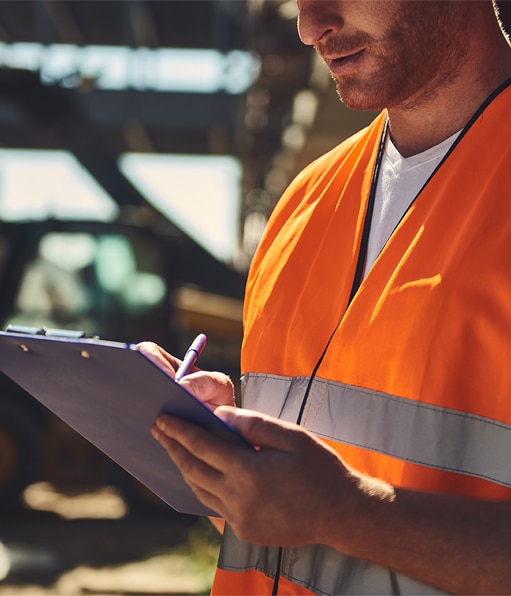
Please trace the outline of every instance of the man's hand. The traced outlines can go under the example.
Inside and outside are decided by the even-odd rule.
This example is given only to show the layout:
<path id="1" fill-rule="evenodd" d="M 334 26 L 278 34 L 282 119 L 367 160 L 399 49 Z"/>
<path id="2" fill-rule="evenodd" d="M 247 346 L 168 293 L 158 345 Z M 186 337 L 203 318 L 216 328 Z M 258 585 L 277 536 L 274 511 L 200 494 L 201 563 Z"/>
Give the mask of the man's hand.
<path id="1" fill-rule="evenodd" d="M 217 411 L 218 415 L 244 435 L 258 450 L 234 446 L 195 425 L 164 414 L 158 418 L 152 432 L 174 461 L 199 499 L 224 517 L 238 537 L 249 542 L 271 546 L 299 546 L 305 544 L 327 544 L 346 554 L 371 561 L 452 593 L 511 594 L 511 568 L 509 560 L 511 501 L 488 501 L 401 489 L 350 470 L 333 450 L 300 427 L 260 414 L 246 410 L 224 407 Z"/>
<path id="2" fill-rule="evenodd" d="M 193 367 L 192 373 L 181 379 L 180 384 L 194 395 L 214 409 L 219 406 L 226 405 L 232 406 L 234 403 L 234 388 L 232 382 L 228 376 L 219 372 L 211 372 L 203 371 L 197 367 Z M 175 374 L 182 361 L 171 355 L 158 345 L 152 342 L 141 342 L 135 347 L 172 378 L 175 378 Z"/>
<path id="3" fill-rule="evenodd" d="M 258 413 L 232 408 L 220 408 L 216 413 L 259 449 L 235 447 L 193 424 L 165 415 L 159 416 L 153 429 L 153 435 L 161 444 L 180 469 L 185 479 L 202 502 L 222 515 L 241 539 L 268 545 L 296 545 L 324 542 L 332 522 L 332 515 L 342 509 L 345 516 L 349 518 L 348 504 L 357 491 L 358 479 L 348 471 L 335 452 L 301 428 Z"/>

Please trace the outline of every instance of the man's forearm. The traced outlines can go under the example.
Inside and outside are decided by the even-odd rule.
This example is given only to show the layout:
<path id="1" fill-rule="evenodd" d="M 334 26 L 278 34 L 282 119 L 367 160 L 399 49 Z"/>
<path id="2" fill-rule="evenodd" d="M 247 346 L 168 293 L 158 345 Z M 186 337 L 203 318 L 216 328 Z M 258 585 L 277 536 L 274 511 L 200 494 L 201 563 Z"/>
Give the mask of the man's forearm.
<path id="1" fill-rule="evenodd" d="M 341 520 L 342 536 L 333 539 L 331 545 L 348 554 L 371 561 L 448 592 L 467 594 L 511 593 L 511 502 L 491 502 L 457 497 L 395 489 L 377 481 L 369 480 L 361 482 L 362 497 L 354 504 L 349 521 Z M 344 517 L 342 512 L 337 512 L 338 516 Z"/>

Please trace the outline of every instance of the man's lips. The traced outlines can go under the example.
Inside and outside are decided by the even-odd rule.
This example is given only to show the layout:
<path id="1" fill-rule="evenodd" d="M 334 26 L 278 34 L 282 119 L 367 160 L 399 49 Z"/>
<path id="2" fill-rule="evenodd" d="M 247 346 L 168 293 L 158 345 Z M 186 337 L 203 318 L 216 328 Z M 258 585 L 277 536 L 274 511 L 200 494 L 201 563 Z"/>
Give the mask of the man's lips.
<path id="1" fill-rule="evenodd" d="M 323 59 L 329 68 L 333 75 L 345 75 L 352 74 L 356 69 L 360 60 L 364 57 L 365 50 L 364 49 L 353 52 L 347 53 L 341 55 L 335 56 L 323 56 Z"/>

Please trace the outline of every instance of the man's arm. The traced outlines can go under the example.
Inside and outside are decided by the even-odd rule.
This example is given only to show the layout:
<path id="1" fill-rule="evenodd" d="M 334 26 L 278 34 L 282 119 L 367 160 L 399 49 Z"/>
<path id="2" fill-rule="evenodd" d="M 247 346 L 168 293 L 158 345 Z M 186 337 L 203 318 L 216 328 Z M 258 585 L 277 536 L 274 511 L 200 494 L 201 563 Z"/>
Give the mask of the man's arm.
<path id="1" fill-rule="evenodd" d="M 184 477 L 201 500 L 225 518 L 239 538 L 255 543 L 278 546 L 295 546 L 314 543 L 327 544 L 347 554 L 368 560 L 449 592 L 460 593 L 511 593 L 511 502 L 491 502 L 398 489 L 348 469 L 334 451 L 302 428 L 257 413 L 221 407 L 218 414 L 239 430 L 246 438 L 261 449 L 235 448 L 195 426 L 178 419 L 162 416 L 154 427 L 153 434 L 180 468 Z"/>

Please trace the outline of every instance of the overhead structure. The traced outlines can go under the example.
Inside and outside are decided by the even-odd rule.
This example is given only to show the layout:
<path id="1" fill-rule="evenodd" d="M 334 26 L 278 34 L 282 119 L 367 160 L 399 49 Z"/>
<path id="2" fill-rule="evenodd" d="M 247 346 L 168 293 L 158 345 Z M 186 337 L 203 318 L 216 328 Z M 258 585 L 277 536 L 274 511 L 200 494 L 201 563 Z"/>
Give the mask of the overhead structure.
<path id="1" fill-rule="evenodd" d="M 320 63 L 313 50 L 301 44 L 296 32 L 296 0 L 14 0 L 0 1 L 0 141 L 3 147 L 65 149 L 73 152 L 118 203 L 134 204 L 145 199 L 124 177 L 117 165 L 118 157 L 127 152 L 221 155 L 235 155 L 243 165 L 239 230 L 242 253 L 237 265 L 246 268 L 272 208 L 290 179 L 305 165 L 367 123 L 373 114 L 353 112 L 341 107 L 325 66 Z M 180 74 L 182 83 L 187 74 L 201 75 L 205 87 L 196 90 L 169 83 L 177 73 L 167 60 L 171 49 L 186 50 L 197 59 Z M 30 69 L 13 67 L 13 47 L 28 54 L 36 43 L 38 48 Z M 499 0 L 504 22 L 511 23 L 511 1 Z M 73 57 L 63 64 L 60 49 L 71 48 Z M 212 58 L 219 78 L 208 84 Z M 193 54 L 199 50 L 215 52 L 214 58 Z"/>
<path id="2" fill-rule="evenodd" d="M 95 136 L 98 143 L 114 157 L 128 151 L 167 153 L 235 154 L 240 114 L 244 107 L 243 89 L 230 91 L 227 83 L 207 92 L 174 89 L 164 86 L 167 66 L 163 52 L 169 48 L 216 50 L 222 53 L 226 78 L 236 76 L 236 51 L 246 47 L 248 18 L 245 2 L 216 0 L 204 1 L 103 0 L 99 2 L 87 0 L 7 0 L 0 3 L 0 60 L 3 64 L 13 50 L 11 44 L 39 44 L 39 63 L 34 63 L 32 72 L 3 72 L 4 80 L 0 90 L 0 134 L 3 145 L 11 147 L 62 148 L 69 138 L 82 136 L 85 129 Z M 60 66 L 61 76 L 55 75 L 55 64 L 63 59 L 57 50 L 65 46 L 73 48 L 67 66 Z M 118 83 L 104 80 L 109 76 L 116 77 Z M 64 128 L 67 132 L 67 139 L 60 134 Z"/>

